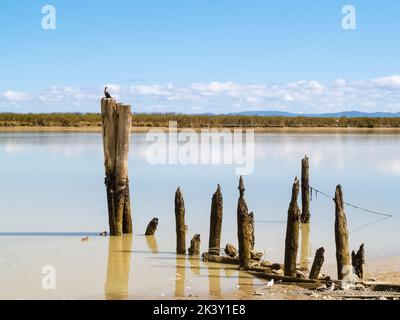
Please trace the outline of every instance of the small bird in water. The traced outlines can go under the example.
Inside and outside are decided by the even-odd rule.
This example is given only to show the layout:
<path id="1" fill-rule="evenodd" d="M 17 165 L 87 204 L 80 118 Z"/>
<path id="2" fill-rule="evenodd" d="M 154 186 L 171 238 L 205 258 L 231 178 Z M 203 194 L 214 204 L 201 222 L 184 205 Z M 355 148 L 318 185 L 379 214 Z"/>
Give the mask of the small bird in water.
<path id="1" fill-rule="evenodd" d="M 82 237 L 81 242 L 87 242 L 89 240 L 89 236 L 87 236 L 83 238 Z"/>
<path id="2" fill-rule="evenodd" d="M 109 92 L 108 91 L 108 87 L 105 87 L 104 92 L 105 97 L 108 98 L 112 98 Z"/>

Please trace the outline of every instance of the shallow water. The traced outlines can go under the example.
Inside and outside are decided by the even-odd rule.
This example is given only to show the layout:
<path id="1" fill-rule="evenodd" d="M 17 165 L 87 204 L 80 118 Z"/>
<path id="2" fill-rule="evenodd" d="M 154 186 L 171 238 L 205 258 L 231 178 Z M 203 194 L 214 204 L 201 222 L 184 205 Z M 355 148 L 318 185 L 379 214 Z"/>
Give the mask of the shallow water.
<path id="1" fill-rule="evenodd" d="M 130 260 L 127 289 L 130 295 L 145 296 L 152 292 L 157 296 L 172 296 L 183 289 L 186 296 L 191 293 L 237 290 L 238 276 L 236 271 L 212 269 L 202 262 L 186 260 L 185 281 L 176 281 L 177 268 L 183 263 L 173 254 L 175 247 L 174 218 L 174 195 L 177 185 L 181 187 L 185 199 L 188 242 L 194 233 L 201 233 L 203 251 L 207 248 L 211 198 L 218 182 L 221 186 L 224 198 L 224 214 L 222 244 L 230 242 L 236 245 L 236 211 L 238 178 L 235 174 L 235 165 L 150 165 L 146 159 L 147 144 L 144 134 L 133 134 L 129 164 L 131 193 L 135 234 L 131 250 L 109 254 L 109 247 L 114 247 L 109 238 L 91 237 L 89 243 L 81 243 L 79 234 L 97 233 L 107 229 L 107 219 L 103 161 L 102 139 L 100 133 L 51 133 L 1 132 L 0 137 L 0 215 L 0 287 L 12 288 L 7 292 L 1 292 L 2 297 L 22 298 L 29 294 L 42 297 L 92 297 L 103 298 L 126 289 L 107 290 L 107 283 L 126 283 L 126 279 L 114 278 L 110 260 L 123 261 L 119 266 Z M 333 196 L 336 185 L 340 183 L 343 188 L 345 201 L 370 209 L 395 214 L 395 217 L 350 233 L 350 245 L 353 250 L 364 241 L 368 258 L 400 254 L 399 218 L 400 214 L 397 204 L 398 186 L 400 175 L 400 134 L 299 134 L 261 133 L 255 135 L 255 171 L 245 178 L 247 204 L 254 213 L 256 221 L 256 249 L 265 250 L 269 260 L 282 262 L 285 232 L 285 221 L 294 177 L 300 174 L 300 160 L 307 153 L 310 158 L 311 185 Z M 334 260 L 334 202 L 319 194 L 316 200 L 315 193 L 311 205 L 311 250 L 313 254 L 318 247 L 325 246 L 328 261 Z M 41 267 L 45 264 L 57 264 L 58 283 L 56 295 L 32 289 L 41 284 Z M 379 217 L 346 206 L 349 230 L 353 231 L 376 221 Z M 142 236 L 147 224 L 155 216 L 161 220 L 156 236 L 157 249 Z M 61 237 L 6 234 L 23 232 L 75 232 L 79 235 Z M 220 271 L 220 285 L 214 283 L 209 275 Z M 200 276 L 195 271 L 197 262 L 200 266 Z M 144 276 L 151 270 L 152 277 Z"/>

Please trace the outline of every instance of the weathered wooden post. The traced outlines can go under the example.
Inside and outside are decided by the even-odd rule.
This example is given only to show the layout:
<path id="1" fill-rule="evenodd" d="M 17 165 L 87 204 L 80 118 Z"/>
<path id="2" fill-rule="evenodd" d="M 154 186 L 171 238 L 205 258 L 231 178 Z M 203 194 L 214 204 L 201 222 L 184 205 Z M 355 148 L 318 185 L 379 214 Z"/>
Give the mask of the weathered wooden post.
<path id="1" fill-rule="evenodd" d="M 323 247 L 320 247 L 316 252 L 313 264 L 312 265 L 311 270 L 309 276 L 310 279 L 318 279 L 320 274 L 321 269 L 324 262 L 324 255 L 325 251 Z"/>
<path id="2" fill-rule="evenodd" d="M 344 203 L 342 189 L 339 184 L 336 188 L 334 202 L 335 200 L 335 231 L 336 253 L 337 267 L 338 275 L 338 279 L 341 280 L 351 273 L 351 266 L 349 250 L 348 237 L 347 221 L 346 216 L 344 210 Z"/>
<path id="3" fill-rule="evenodd" d="M 238 200 L 237 211 L 238 234 L 239 252 L 239 262 L 240 268 L 246 269 L 250 269 L 251 256 L 252 236 L 253 238 L 252 232 L 251 217 L 248 211 L 248 207 L 244 198 L 244 193 L 245 189 L 243 179 L 244 178 L 240 177 L 239 186 L 238 188 L 240 193 L 240 196 Z"/>
<path id="4" fill-rule="evenodd" d="M 294 277 L 296 274 L 296 263 L 298 248 L 299 229 L 300 217 L 300 210 L 298 206 L 297 202 L 300 186 L 298 178 L 296 177 L 293 185 L 291 201 L 289 206 L 288 213 L 287 226 L 285 244 L 284 274 L 286 276 L 290 276 Z"/>
<path id="5" fill-rule="evenodd" d="M 132 233 L 132 226 L 128 172 L 128 158 L 130 138 L 131 122 L 132 121 L 131 108 L 129 105 L 117 104 L 113 98 L 102 98 L 101 103 L 101 109 L 103 129 L 103 144 L 105 163 L 105 182 L 107 193 L 107 198 L 109 219 L 110 235 L 115 236 L 119 236 L 125 233 Z"/>
<path id="6" fill-rule="evenodd" d="M 356 254 L 355 251 L 352 251 L 352 265 L 354 269 L 356 275 L 359 279 L 363 279 L 364 275 L 365 254 L 364 248 L 364 244 L 362 244 Z"/>
<path id="7" fill-rule="evenodd" d="M 156 232 L 159 220 L 158 218 L 153 218 L 149 223 L 146 229 L 145 234 L 147 236 L 154 236 L 155 232 Z"/>
<path id="8" fill-rule="evenodd" d="M 178 188 L 175 195 L 175 208 L 176 228 L 177 244 L 176 251 L 177 249 L 177 254 L 185 254 L 186 252 L 186 236 L 185 213 L 185 209 L 184 200 L 180 189 L 178 186 Z"/>
<path id="9" fill-rule="evenodd" d="M 302 202 L 301 225 L 301 240 L 300 263 L 300 269 L 306 272 L 309 268 L 310 258 L 310 195 L 309 172 L 309 159 L 306 155 L 301 162 L 301 196 Z"/>
<path id="10" fill-rule="evenodd" d="M 201 243 L 200 234 L 195 234 L 192 239 L 190 243 L 190 248 L 189 246 L 188 252 L 190 256 L 196 256 L 200 255 L 200 245 Z"/>
<path id="11" fill-rule="evenodd" d="M 210 217 L 210 223 L 209 246 L 209 254 L 220 255 L 220 251 L 221 243 L 220 245 L 221 238 L 221 234 L 223 214 L 223 199 L 221 189 L 218 183 L 217 189 L 212 198 L 211 210 Z"/>

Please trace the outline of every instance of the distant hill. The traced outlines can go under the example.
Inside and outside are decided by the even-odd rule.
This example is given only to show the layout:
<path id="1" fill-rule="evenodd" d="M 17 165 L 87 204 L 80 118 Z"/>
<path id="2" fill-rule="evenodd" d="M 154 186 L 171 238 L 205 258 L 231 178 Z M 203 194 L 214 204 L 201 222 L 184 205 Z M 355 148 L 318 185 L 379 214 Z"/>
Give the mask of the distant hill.
<path id="1" fill-rule="evenodd" d="M 393 118 L 400 117 L 400 112 L 395 113 L 383 112 L 377 112 L 371 113 L 356 111 L 346 111 L 334 113 L 309 114 L 299 114 L 281 111 L 242 111 L 244 112 L 230 113 L 227 115 L 248 116 L 271 116 L 294 117 L 307 117 L 330 118 L 340 118 L 344 117 L 349 118 Z"/>

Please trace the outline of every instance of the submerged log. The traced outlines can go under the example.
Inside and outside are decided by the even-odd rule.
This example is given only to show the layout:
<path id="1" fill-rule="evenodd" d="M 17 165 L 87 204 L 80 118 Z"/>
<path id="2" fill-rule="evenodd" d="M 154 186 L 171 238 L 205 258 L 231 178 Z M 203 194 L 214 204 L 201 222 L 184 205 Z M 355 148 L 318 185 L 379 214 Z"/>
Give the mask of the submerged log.
<path id="1" fill-rule="evenodd" d="M 209 254 L 210 253 L 206 252 L 202 254 L 203 261 L 210 262 L 220 263 L 225 264 L 239 265 L 239 258 L 237 257 L 221 256 Z"/>
<path id="2" fill-rule="evenodd" d="M 132 225 L 128 173 L 128 159 L 131 124 L 132 119 L 131 108 L 129 105 L 116 104 L 114 99 L 103 98 L 101 101 L 101 108 L 103 131 L 103 144 L 105 164 L 105 182 L 107 195 L 110 235 L 115 236 L 119 236 L 125 233 L 132 233 Z"/>
<path id="3" fill-rule="evenodd" d="M 200 245 L 201 243 L 200 234 L 195 234 L 191 241 L 190 248 L 189 246 L 188 252 L 190 256 L 200 255 Z"/>
<path id="4" fill-rule="evenodd" d="M 238 253 L 237 249 L 232 245 L 233 244 L 228 243 L 225 248 L 224 252 L 230 257 L 236 257 Z"/>
<path id="5" fill-rule="evenodd" d="M 159 220 L 158 218 L 153 218 L 149 223 L 146 229 L 145 235 L 148 236 L 153 236 L 155 233 L 156 232 Z"/>
<path id="6" fill-rule="evenodd" d="M 241 268 L 246 269 L 250 268 L 251 256 L 251 250 L 253 236 L 252 234 L 251 215 L 249 214 L 246 202 L 244 198 L 244 193 L 245 189 L 243 180 L 240 176 L 239 187 L 240 196 L 238 200 L 237 211 L 238 237 L 239 249 L 239 263 Z"/>
<path id="7" fill-rule="evenodd" d="M 297 200 L 299 192 L 300 186 L 299 182 L 297 177 L 296 177 L 293 185 L 291 201 L 289 206 L 288 213 L 287 226 L 285 244 L 284 275 L 294 277 L 296 274 L 296 263 L 298 248 L 299 229 L 300 215 L 300 210 L 297 204 Z"/>
<path id="8" fill-rule="evenodd" d="M 175 195 L 175 208 L 176 230 L 177 244 L 176 248 L 177 254 L 185 254 L 186 252 L 186 236 L 185 213 L 185 209 L 184 200 L 180 189 L 178 186 L 178 188 Z"/>
<path id="9" fill-rule="evenodd" d="M 363 279 L 364 275 L 365 254 L 364 248 L 364 244 L 362 244 L 356 254 L 355 251 L 352 251 L 352 265 L 355 273 L 359 279 Z"/>
<path id="10" fill-rule="evenodd" d="M 318 279 L 320 274 L 321 269 L 324 262 L 324 255 L 325 249 L 322 247 L 318 249 L 315 255 L 314 261 L 310 272 L 309 277 L 311 279 Z"/>
<path id="11" fill-rule="evenodd" d="M 221 232 L 222 228 L 223 210 L 223 199 L 220 186 L 218 183 L 217 189 L 212 198 L 211 210 L 210 217 L 210 223 L 209 246 L 209 254 L 219 255 L 220 253 Z"/>
<path id="12" fill-rule="evenodd" d="M 351 266 L 349 250 L 348 237 L 347 221 L 344 209 L 344 203 L 342 189 L 339 184 L 336 189 L 334 201 L 335 201 L 335 232 L 336 254 L 337 265 L 338 279 L 341 280 L 347 276 L 351 274 Z"/>
<path id="13" fill-rule="evenodd" d="M 270 273 L 262 272 L 258 271 L 256 267 L 253 272 L 253 268 L 246 272 L 252 275 L 263 279 L 281 281 L 287 283 L 305 283 L 309 284 L 318 283 L 324 283 L 327 281 L 322 280 L 308 279 L 296 277 L 287 276 L 283 275 L 278 275 Z"/>

